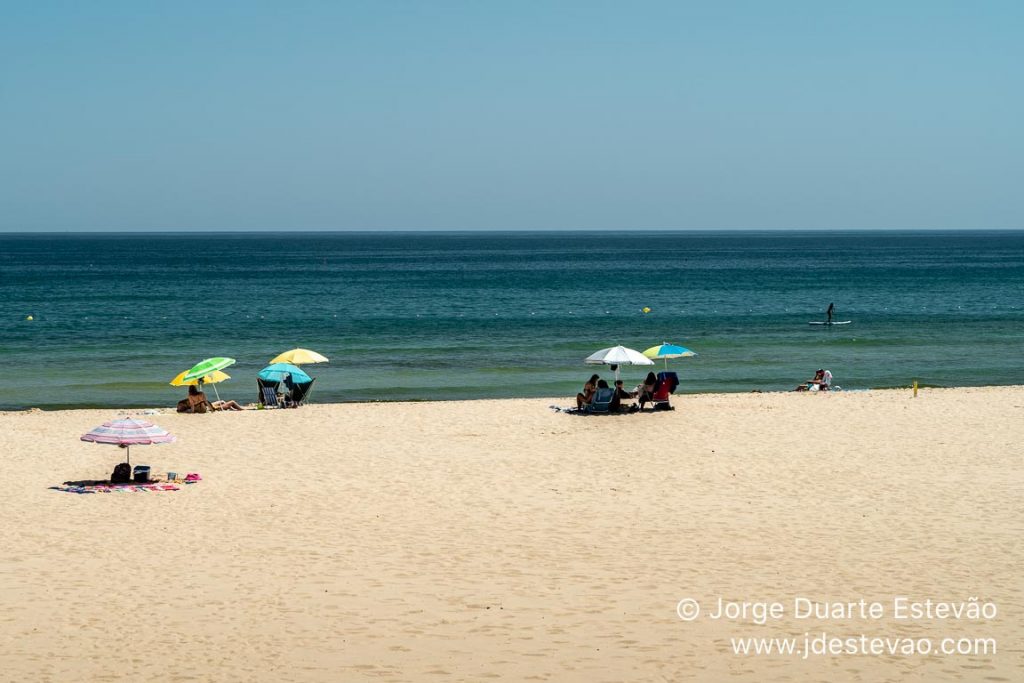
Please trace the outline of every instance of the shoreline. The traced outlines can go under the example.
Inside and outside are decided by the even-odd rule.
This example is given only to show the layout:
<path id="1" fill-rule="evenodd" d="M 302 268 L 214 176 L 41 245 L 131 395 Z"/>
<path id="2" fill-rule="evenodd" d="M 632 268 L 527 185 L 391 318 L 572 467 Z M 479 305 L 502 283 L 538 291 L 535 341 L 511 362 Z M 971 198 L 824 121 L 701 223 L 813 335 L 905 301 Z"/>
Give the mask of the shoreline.
<path id="1" fill-rule="evenodd" d="M 574 401 L 572 394 L 564 397 L 536 396 L 460 398 L 440 399 L 387 399 L 332 402 L 323 402 L 313 401 L 301 407 L 320 406 L 396 405 L 407 404 L 449 404 L 502 401 L 513 402 L 538 401 L 549 401 L 558 406 L 560 401 L 568 405 Z M 0 408 L 0 415 L 30 412 L 55 413 L 59 412 L 108 410 L 116 412 L 157 410 L 164 414 L 174 413 L 175 409 L 174 405 L 158 406 L 153 405 L 129 407 L 113 405 L 76 404 L 51 407 L 32 406 L 21 408 Z M 747 391 L 697 392 L 676 393 L 672 397 L 672 401 L 685 400 L 689 397 L 762 395 L 785 395 L 802 393 L 789 390 L 766 390 L 752 389 Z M 1024 388 L 1024 384 L 941 386 L 918 384 L 919 392 Z M 912 385 L 905 386 L 858 389 L 845 389 L 829 392 L 828 395 L 849 395 L 870 393 L 912 391 Z M 244 403 L 245 407 L 255 405 L 254 403 Z M 279 409 L 267 409 L 273 411 Z"/>

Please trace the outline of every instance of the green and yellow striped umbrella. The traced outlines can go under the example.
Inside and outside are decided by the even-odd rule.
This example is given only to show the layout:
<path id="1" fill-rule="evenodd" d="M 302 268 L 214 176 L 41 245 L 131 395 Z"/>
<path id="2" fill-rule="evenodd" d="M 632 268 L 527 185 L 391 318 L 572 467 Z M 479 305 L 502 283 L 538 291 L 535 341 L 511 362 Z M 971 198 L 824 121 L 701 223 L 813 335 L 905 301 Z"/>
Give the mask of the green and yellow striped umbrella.
<path id="1" fill-rule="evenodd" d="M 192 367 L 184 376 L 181 380 L 186 382 L 195 379 L 200 379 L 216 371 L 224 369 L 236 363 L 235 359 L 224 357 L 212 357 L 204 360 Z"/>

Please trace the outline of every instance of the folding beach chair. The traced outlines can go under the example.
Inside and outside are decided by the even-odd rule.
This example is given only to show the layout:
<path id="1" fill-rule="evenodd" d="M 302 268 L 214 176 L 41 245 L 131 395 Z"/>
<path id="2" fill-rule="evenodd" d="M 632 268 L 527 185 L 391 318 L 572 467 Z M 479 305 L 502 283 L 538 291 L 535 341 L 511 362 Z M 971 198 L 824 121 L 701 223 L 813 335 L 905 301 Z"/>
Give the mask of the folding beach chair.
<path id="1" fill-rule="evenodd" d="M 652 400 L 653 410 L 673 410 L 669 398 L 678 386 L 679 382 L 677 373 L 668 371 L 664 371 L 658 373 Z"/>
<path id="2" fill-rule="evenodd" d="M 305 401 L 307 401 L 316 378 L 313 378 L 309 383 L 297 383 L 293 384 L 290 394 L 290 401 L 294 407 L 300 405 Z"/>
<path id="3" fill-rule="evenodd" d="M 262 398 L 261 403 L 268 408 L 276 408 L 280 407 L 276 391 L 273 387 L 265 386 L 262 389 Z"/>
<path id="4" fill-rule="evenodd" d="M 274 382 L 267 382 L 257 379 L 259 390 L 259 403 L 268 408 L 277 408 L 281 407 L 277 395 L 277 388 L 280 383 Z"/>
<path id="5" fill-rule="evenodd" d="M 614 396 L 615 390 L 610 388 L 601 388 L 597 389 L 590 403 L 583 406 L 583 412 L 590 414 L 601 414 L 610 412 L 610 405 Z"/>

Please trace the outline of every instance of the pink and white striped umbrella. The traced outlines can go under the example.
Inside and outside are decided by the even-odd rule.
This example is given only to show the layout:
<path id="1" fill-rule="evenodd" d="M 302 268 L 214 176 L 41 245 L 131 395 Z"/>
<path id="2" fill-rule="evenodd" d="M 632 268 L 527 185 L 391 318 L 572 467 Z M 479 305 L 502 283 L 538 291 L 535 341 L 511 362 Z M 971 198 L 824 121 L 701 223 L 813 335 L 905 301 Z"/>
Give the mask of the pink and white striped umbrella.
<path id="1" fill-rule="evenodd" d="M 165 430 L 147 421 L 127 418 L 104 423 L 81 436 L 81 440 L 95 443 L 117 445 L 127 448 L 132 445 L 144 445 L 168 443 L 175 441 L 176 437 Z"/>

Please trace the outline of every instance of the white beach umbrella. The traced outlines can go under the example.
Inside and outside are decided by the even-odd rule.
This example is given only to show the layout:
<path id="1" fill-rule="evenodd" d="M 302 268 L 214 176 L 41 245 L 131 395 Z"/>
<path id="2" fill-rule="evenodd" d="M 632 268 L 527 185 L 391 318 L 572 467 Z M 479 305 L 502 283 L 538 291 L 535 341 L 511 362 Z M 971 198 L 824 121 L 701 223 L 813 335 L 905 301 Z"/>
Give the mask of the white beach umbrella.
<path id="1" fill-rule="evenodd" d="M 616 366 L 615 373 L 616 381 L 619 377 L 619 371 L 618 366 L 625 365 L 654 365 L 654 362 L 638 351 L 624 347 L 620 345 L 618 346 L 602 349 L 584 359 L 584 364 L 595 365 L 612 365 Z"/>

